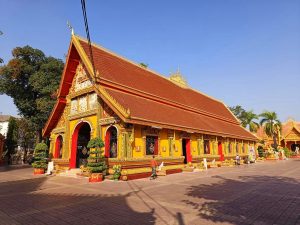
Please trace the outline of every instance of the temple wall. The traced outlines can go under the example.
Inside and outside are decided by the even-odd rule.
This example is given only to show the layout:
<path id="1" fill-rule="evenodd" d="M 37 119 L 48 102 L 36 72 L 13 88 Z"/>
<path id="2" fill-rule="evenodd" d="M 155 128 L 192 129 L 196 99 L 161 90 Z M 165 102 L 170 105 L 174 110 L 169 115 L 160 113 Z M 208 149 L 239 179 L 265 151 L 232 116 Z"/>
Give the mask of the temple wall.
<path id="1" fill-rule="evenodd" d="M 159 150 L 159 154 L 163 157 L 171 156 L 170 155 L 169 148 L 169 144 L 167 130 L 163 129 L 160 133 L 159 142 L 160 142 L 159 145 L 160 149 Z"/>
<path id="2" fill-rule="evenodd" d="M 145 146 L 144 141 L 142 137 L 141 126 L 135 126 L 134 130 L 134 134 L 133 153 L 133 158 L 142 158 L 144 155 Z"/>

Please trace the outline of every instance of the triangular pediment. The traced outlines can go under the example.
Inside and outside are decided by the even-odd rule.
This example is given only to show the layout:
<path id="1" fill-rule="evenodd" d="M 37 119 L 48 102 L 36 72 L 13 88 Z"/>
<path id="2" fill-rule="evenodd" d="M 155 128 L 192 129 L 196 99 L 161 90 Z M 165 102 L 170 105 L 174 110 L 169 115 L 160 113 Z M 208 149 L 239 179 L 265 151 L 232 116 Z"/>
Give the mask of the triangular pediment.
<path id="1" fill-rule="evenodd" d="M 71 88 L 70 89 L 69 94 L 75 93 L 87 88 L 89 88 L 93 86 L 91 77 L 90 76 L 86 71 L 85 67 L 83 66 L 82 62 L 79 62 L 79 63 L 77 66 L 75 74 L 73 79 Z"/>
<path id="2" fill-rule="evenodd" d="M 291 140 L 299 139 L 300 141 L 300 133 L 294 126 L 285 138 L 286 139 L 293 139 Z"/>

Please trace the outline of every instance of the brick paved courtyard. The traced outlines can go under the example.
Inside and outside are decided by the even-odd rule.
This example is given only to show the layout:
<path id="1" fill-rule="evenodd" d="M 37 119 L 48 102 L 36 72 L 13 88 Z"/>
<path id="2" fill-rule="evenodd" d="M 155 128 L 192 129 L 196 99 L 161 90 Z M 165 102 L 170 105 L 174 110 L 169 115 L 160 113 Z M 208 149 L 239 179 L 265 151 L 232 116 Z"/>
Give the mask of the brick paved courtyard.
<path id="1" fill-rule="evenodd" d="M 251 165 L 246 165 L 238 167 L 210 169 L 206 172 L 199 172 L 176 174 L 163 177 L 153 181 L 145 179 L 123 182 L 106 181 L 101 183 L 88 183 L 85 178 L 74 178 L 54 176 L 32 175 L 32 168 L 24 167 L 0 168 L 0 224 L 53 224 L 57 225 L 72 224 L 134 224 L 138 225 L 147 224 L 242 224 L 300 224 L 300 159 L 274 162 L 262 162 Z"/>

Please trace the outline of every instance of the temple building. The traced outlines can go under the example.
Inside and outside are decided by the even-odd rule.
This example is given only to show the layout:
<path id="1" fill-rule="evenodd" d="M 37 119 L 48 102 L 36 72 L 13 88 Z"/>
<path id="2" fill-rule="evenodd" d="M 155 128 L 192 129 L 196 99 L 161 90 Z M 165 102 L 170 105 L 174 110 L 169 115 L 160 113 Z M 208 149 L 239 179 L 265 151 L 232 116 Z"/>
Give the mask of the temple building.
<path id="1" fill-rule="evenodd" d="M 300 122 L 298 122 L 293 119 L 288 119 L 286 122 L 282 123 L 281 133 L 280 131 L 277 136 L 277 140 L 278 142 L 281 147 L 286 147 L 292 151 L 293 152 L 295 152 L 298 147 L 298 151 L 300 151 Z M 272 146 L 273 142 L 273 138 L 266 135 L 262 127 L 257 131 L 256 137 L 257 136 L 259 140 L 264 141 L 266 147 L 271 146 Z"/>
<path id="2" fill-rule="evenodd" d="M 151 172 L 150 160 L 154 154 L 159 162 L 163 162 L 168 174 L 181 171 L 185 164 L 201 162 L 205 157 L 208 161 L 221 161 L 225 159 L 233 158 L 237 155 L 246 156 L 249 150 L 254 148 L 257 138 L 241 126 L 240 123 L 228 109 L 224 103 L 189 87 L 180 74 L 176 73 L 167 78 L 140 65 L 107 50 L 95 44 L 91 45 L 93 57 L 90 56 L 90 50 L 88 42 L 84 39 L 75 35 L 72 35 L 67 57 L 58 92 L 57 102 L 43 130 L 43 137 L 50 137 L 50 152 L 53 157 L 54 164 L 64 166 L 68 168 L 79 168 L 88 156 L 87 142 L 94 137 L 102 137 L 105 143 L 105 154 L 109 168 L 116 164 L 122 165 L 122 172 L 130 179 L 149 176 Z"/>

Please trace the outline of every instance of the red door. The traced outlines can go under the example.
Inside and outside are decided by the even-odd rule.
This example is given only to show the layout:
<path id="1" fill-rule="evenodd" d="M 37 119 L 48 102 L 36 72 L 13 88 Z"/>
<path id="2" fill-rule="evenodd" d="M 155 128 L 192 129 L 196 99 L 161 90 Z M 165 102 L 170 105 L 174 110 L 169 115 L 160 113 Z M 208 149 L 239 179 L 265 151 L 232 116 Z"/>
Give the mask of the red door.
<path id="1" fill-rule="evenodd" d="M 222 143 L 220 142 L 218 142 L 218 153 L 220 156 L 220 161 L 224 161 L 224 155 L 222 149 Z"/>
<path id="2" fill-rule="evenodd" d="M 104 152 L 105 157 L 109 158 L 110 154 L 110 141 L 111 133 L 109 129 L 108 129 L 105 136 L 105 154 Z"/>
<path id="3" fill-rule="evenodd" d="M 58 136 L 56 139 L 55 149 L 54 158 L 59 158 L 60 157 L 61 143 L 61 136 Z"/>
<path id="4" fill-rule="evenodd" d="M 186 151 L 187 163 L 191 162 L 192 160 L 191 150 L 190 145 L 190 139 L 186 139 Z"/>

